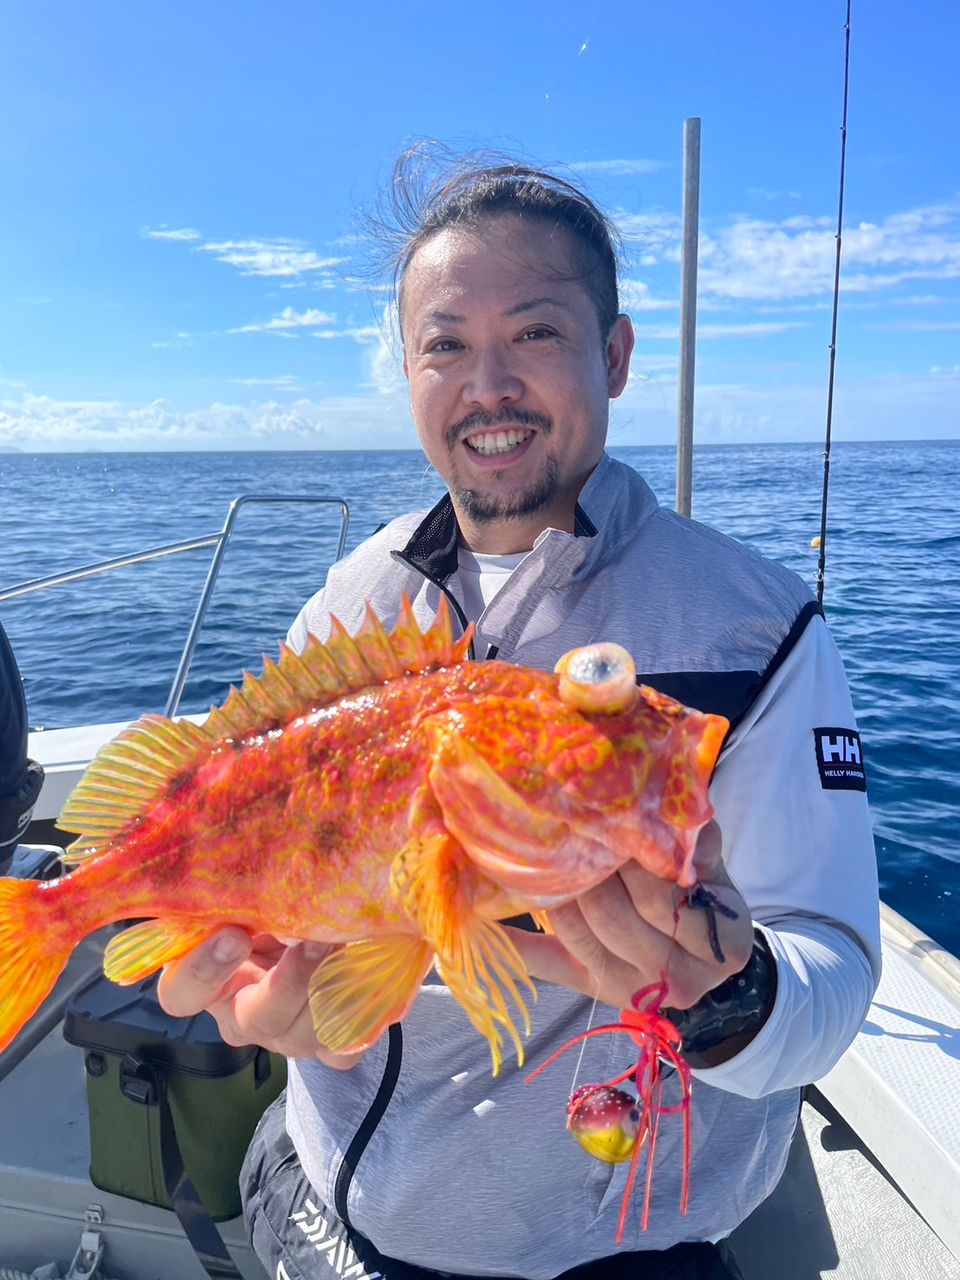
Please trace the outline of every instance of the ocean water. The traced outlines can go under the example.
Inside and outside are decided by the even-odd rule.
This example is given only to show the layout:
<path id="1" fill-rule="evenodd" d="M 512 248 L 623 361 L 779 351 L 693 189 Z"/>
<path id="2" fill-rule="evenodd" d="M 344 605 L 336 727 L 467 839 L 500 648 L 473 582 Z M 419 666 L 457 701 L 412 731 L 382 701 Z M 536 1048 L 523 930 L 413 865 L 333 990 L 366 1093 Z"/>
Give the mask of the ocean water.
<path id="1" fill-rule="evenodd" d="M 960 512 L 960 441 L 836 444 L 832 454 L 825 607 L 847 668 L 864 742 L 883 893 L 886 900 L 956 954 L 960 954 Z M 231 499 L 243 493 L 345 497 L 350 507 L 348 550 L 392 516 L 433 504 L 444 489 L 418 452 L 0 454 L 0 589 L 114 556 L 219 531 Z M 163 709 L 212 555 L 207 550 L 166 558 L 0 604 L 0 616 L 21 665 L 32 727 L 113 721 Z M 183 710 L 204 710 L 222 698 L 244 668 L 259 669 L 261 653 L 271 654 L 304 600 L 321 585 L 336 547 L 340 515 L 334 507 L 272 505 L 244 508 L 221 572 L 181 704 Z M 809 541 L 819 531 L 822 455 L 817 445 L 701 446 L 695 456 L 694 515 L 789 566 L 812 584 L 818 558 Z M 664 505 L 673 505 L 673 449 L 612 447 L 612 452 L 642 472 Z"/>

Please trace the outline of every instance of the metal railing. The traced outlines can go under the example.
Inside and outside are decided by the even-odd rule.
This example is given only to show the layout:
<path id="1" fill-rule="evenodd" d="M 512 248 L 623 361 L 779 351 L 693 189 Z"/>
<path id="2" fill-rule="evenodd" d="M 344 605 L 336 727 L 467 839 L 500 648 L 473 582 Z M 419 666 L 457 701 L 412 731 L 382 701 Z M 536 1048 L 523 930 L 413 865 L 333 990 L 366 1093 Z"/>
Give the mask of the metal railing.
<path id="1" fill-rule="evenodd" d="M 253 504 L 274 504 L 289 503 L 339 506 L 341 518 L 335 561 L 343 557 L 349 526 L 349 507 L 344 499 L 332 497 L 270 495 L 248 494 L 237 497 L 230 504 L 223 527 L 219 532 L 96 562 L 90 565 L 31 580 L 0 591 L 0 603 L 5 601 L 136 564 L 209 547 L 215 549 L 190 629 L 183 648 L 165 708 L 165 714 L 171 718 L 178 710 L 208 606 L 241 508 Z"/>

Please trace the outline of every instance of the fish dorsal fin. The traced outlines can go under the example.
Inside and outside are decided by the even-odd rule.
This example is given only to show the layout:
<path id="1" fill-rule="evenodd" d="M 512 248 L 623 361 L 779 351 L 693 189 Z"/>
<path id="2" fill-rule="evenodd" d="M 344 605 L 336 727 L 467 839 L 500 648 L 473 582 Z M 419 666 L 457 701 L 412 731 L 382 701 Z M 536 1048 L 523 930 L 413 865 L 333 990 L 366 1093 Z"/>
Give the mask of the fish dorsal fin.
<path id="1" fill-rule="evenodd" d="M 352 638 L 334 616 L 326 644 L 311 635 L 301 654 L 282 643 L 278 663 L 266 657 L 260 677 L 246 673 L 239 688 L 232 688 L 222 707 L 212 709 L 203 725 L 146 715 L 101 750 L 70 797 L 57 822 L 62 829 L 82 834 L 66 853 L 66 862 L 79 862 L 97 852 L 105 841 L 117 835 L 175 780 L 189 774 L 216 743 L 267 731 L 350 693 L 408 675 L 460 663 L 467 658 L 473 627 L 455 640 L 446 598 L 442 596 L 435 620 L 425 632 L 418 627 L 409 598 L 403 594 L 401 611 L 393 631 L 388 633 L 369 604 L 358 636 Z"/>
<path id="2" fill-rule="evenodd" d="M 388 634 L 369 603 L 359 632 L 352 638 L 337 618 L 331 614 L 331 633 L 325 644 L 312 635 L 300 654 L 283 644 L 278 664 L 265 658 L 263 674 L 258 678 L 247 674 L 240 689 L 233 690 L 221 710 L 213 710 L 204 727 L 214 731 L 214 736 L 238 736 L 287 722 L 291 718 L 330 703 L 347 694 L 410 674 L 417 674 L 463 662 L 468 656 L 472 625 L 459 640 L 453 637 L 449 606 L 442 596 L 434 622 L 425 632 L 420 630 L 409 599 L 404 593 L 400 614 L 393 631 Z"/>
<path id="3" fill-rule="evenodd" d="M 209 749 L 214 740 L 204 727 L 185 720 L 175 722 L 158 715 L 146 715 L 102 748 L 70 796 L 57 821 L 61 829 L 80 833 L 82 837 L 67 850 L 64 861 L 74 864 L 97 852 L 105 842 L 142 814 L 147 805 L 175 778 L 193 767 L 200 752 Z"/>

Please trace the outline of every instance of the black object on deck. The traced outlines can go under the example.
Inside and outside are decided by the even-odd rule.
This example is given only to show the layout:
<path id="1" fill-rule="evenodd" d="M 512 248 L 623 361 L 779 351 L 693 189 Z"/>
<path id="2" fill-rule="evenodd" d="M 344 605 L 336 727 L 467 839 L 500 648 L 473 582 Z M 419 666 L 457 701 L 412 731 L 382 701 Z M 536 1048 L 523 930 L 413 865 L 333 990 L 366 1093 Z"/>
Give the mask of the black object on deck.
<path id="1" fill-rule="evenodd" d="M 29 824 L 43 782 L 44 772 L 40 764 L 29 759 L 27 753 L 28 731 L 26 701 L 19 670 L 11 646 L 0 624 L 0 876 L 8 870 L 17 844 Z"/>

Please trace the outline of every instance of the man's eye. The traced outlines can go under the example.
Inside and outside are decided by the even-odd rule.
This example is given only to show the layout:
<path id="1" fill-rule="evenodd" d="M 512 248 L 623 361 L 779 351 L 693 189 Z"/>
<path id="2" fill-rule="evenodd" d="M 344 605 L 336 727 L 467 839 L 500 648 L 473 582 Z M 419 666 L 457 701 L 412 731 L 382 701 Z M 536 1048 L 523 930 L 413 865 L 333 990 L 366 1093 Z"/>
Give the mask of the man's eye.
<path id="1" fill-rule="evenodd" d="M 521 340 L 526 341 L 532 339 L 548 338 L 556 336 L 555 331 L 548 327 L 544 326 L 535 326 L 525 330 L 521 336 Z"/>
<path id="2" fill-rule="evenodd" d="M 437 353 L 441 354 L 451 352 L 459 349 L 461 345 L 457 340 L 450 338 L 441 338 L 430 343 L 427 349 L 429 353 Z"/>

